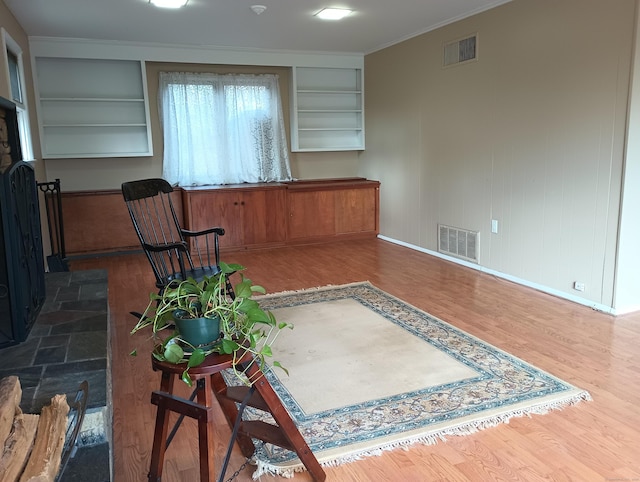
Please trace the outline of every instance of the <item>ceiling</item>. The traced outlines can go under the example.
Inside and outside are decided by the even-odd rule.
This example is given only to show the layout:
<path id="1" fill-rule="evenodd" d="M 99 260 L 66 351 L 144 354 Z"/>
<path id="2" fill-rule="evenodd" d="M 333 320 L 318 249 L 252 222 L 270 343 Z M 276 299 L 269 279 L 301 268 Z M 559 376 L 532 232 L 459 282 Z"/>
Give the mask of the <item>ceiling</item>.
<path id="1" fill-rule="evenodd" d="M 229 0 L 189 0 L 187 6 L 177 10 L 161 9 L 150 5 L 147 0 L 0 0 L 5 3 L 29 36 L 77 38 L 178 45 L 191 45 L 249 49 L 329 52 L 366 54 L 460 19 L 505 3 L 510 0 L 361 0 Z M 325 7 L 353 8 L 354 13 L 341 21 L 322 21 L 312 15 Z M 268 8 L 259 16 L 249 8 L 255 4 L 264 4 Z"/>

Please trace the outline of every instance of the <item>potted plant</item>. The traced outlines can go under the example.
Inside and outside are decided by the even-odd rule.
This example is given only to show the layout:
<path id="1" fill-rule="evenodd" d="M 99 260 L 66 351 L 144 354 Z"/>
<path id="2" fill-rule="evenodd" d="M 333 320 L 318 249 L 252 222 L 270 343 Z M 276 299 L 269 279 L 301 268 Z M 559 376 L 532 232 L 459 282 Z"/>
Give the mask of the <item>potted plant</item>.
<path id="1" fill-rule="evenodd" d="M 246 366 L 242 368 L 237 363 L 249 354 L 263 368 L 267 357 L 272 357 L 272 346 L 282 329 L 294 327 L 287 323 L 278 323 L 271 312 L 262 310 L 259 305 L 252 297 L 255 293 L 265 293 L 265 289 L 239 273 L 240 281 L 234 287 L 235 296 L 231 296 L 228 288 L 230 275 L 245 270 L 243 265 L 220 263 L 220 274 L 207 277 L 200 281 L 194 279 L 176 280 L 163 289 L 161 293 L 151 293 L 149 304 L 132 330 L 132 334 L 148 327 L 152 330 L 155 344 L 152 354 L 158 360 L 177 364 L 187 363 L 181 379 L 191 387 L 192 382 L 188 372 L 190 368 L 200 365 L 210 353 L 232 354 L 234 372 L 243 383 L 250 385 L 256 380 L 250 380 L 245 376 Z M 286 370 L 275 360 L 272 364 Z M 137 354 L 135 349 L 132 354 Z"/>

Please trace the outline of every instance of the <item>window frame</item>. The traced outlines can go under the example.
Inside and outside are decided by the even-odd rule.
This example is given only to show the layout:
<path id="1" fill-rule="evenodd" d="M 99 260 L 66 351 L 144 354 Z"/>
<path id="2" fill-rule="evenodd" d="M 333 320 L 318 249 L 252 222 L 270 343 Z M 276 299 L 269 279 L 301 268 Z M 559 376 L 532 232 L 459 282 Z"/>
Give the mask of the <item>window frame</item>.
<path id="1" fill-rule="evenodd" d="M 10 99 L 16 106 L 18 125 L 23 161 L 35 161 L 32 137 L 24 71 L 24 58 L 22 49 L 18 43 L 12 38 L 4 28 L 0 28 L 2 47 L 2 54 L 4 65 L 6 69 L 7 83 L 10 93 Z M 17 79 L 20 92 L 21 102 L 14 99 L 12 76 L 9 66 L 9 53 L 15 57 L 17 61 Z"/>

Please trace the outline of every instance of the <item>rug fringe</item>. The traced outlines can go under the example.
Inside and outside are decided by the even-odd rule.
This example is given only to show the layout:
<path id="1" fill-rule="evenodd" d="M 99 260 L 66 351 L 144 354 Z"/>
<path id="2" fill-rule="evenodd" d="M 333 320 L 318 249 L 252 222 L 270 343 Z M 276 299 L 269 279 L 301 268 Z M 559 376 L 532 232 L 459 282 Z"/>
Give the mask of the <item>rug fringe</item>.
<path id="1" fill-rule="evenodd" d="M 253 299 L 258 300 L 262 298 L 278 297 L 279 296 L 296 294 L 306 292 L 320 291 L 327 290 L 331 289 L 356 286 L 363 285 L 373 286 L 370 281 L 360 281 L 356 282 L 336 285 L 332 284 L 308 288 L 304 288 L 296 290 L 288 290 L 260 295 L 253 296 Z"/>
<path id="2" fill-rule="evenodd" d="M 320 465 L 324 467 L 336 467 L 343 464 L 357 461 L 372 456 L 380 456 L 385 452 L 400 448 L 406 450 L 411 446 L 416 444 L 433 445 L 441 441 L 446 441 L 448 436 L 459 436 L 472 434 L 488 428 L 494 427 L 504 423 L 509 423 L 511 418 L 535 415 L 544 415 L 554 410 L 559 410 L 583 401 L 592 401 L 591 395 L 586 391 L 580 391 L 564 398 L 532 406 L 525 409 L 516 409 L 506 413 L 464 423 L 431 433 L 396 441 L 371 449 L 366 449 L 327 460 L 321 461 Z M 293 478 L 296 472 L 303 472 L 307 469 L 300 463 L 293 466 L 282 467 L 259 460 L 255 460 L 257 467 L 252 477 L 255 481 L 263 475 L 279 476 L 286 478 Z"/>

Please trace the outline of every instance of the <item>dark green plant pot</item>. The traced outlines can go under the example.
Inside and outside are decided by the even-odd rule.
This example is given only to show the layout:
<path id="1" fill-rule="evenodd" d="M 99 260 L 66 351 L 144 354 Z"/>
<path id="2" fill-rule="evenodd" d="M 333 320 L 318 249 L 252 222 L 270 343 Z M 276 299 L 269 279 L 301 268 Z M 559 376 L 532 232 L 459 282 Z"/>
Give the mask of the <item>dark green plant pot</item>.
<path id="1" fill-rule="evenodd" d="M 214 318 L 194 318 L 181 317 L 188 312 L 181 310 L 176 310 L 173 314 L 176 328 L 179 333 L 181 338 L 190 344 L 197 348 L 208 350 L 214 347 L 220 336 L 220 320 L 218 317 Z"/>

